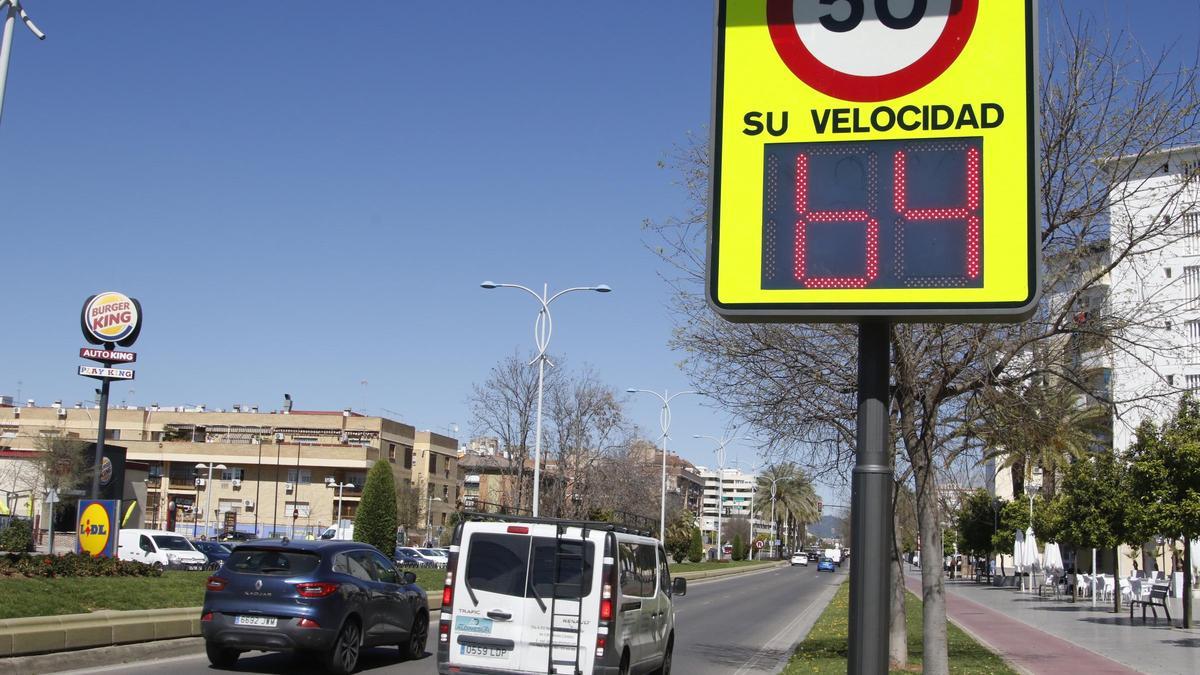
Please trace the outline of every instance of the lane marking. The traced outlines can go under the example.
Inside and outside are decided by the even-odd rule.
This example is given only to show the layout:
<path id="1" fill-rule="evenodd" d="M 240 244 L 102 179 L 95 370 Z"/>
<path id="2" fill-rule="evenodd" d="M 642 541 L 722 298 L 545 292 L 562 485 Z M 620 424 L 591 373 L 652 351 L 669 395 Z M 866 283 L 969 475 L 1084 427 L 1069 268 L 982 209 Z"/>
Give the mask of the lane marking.
<path id="1" fill-rule="evenodd" d="M 815 613 L 818 607 L 823 611 L 828 604 L 828 600 L 844 580 L 831 585 L 825 590 L 818 594 L 800 614 L 779 631 L 768 641 L 737 670 L 734 675 L 744 675 L 755 670 L 759 670 L 757 662 L 767 656 L 768 652 L 790 648 L 798 640 L 786 636 Z"/>

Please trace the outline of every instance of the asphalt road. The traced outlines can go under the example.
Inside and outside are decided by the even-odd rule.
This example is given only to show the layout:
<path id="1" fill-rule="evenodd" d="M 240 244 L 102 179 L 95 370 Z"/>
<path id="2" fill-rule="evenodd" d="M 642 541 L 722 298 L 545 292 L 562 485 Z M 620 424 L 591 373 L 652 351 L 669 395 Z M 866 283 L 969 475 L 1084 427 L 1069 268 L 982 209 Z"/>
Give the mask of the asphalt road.
<path id="1" fill-rule="evenodd" d="M 777 673 L 790 655 L 792 649 L 816 618 L 849 566 L 834 574 L 816 572 L 815 566 L 777 568 L 767 571 L 689 584 L 688 594 L 676 601 L 676 643 L 673 672 L 691 675 L 765 673 Z M 413 662 L 402 661 L 396 649 L 367 649 L 359 659 L 359 672 L 383 675 L 436 673 L 435 650 L 436 631 L 431 631 L 425 658 Z M 194 675 L 216 673 L 203 654 L 174 657 L 164 653 L 162 659 L 73 672 L 78 673 L 98 673 Z M 254 652 L 243 655 L 232 672 L 275 674 L 317 674 L 323 672 L 315 665 L 284 654 Z"/>

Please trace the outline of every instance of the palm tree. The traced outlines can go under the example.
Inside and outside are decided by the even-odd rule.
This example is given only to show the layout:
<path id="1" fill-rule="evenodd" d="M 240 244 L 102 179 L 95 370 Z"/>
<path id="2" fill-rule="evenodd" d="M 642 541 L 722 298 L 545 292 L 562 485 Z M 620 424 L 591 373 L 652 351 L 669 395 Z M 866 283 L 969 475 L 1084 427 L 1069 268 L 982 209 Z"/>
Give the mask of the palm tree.
<path id="1" fill-rule="evenodd" d="M 758 476 L 757 493 L 769 497 L 755 499 L 754 510 L 757 516 L 771 518 L 772 502 L 770 498 L 773 484 L 775 489 L 775 505 L 776 533 L 788 531 L 790 541 L 796 541 L 798 530 L 820 518 L 820 501 L 807 474 L 793 463 L 785 463 L 769 467 Z"/>
<path id="2" fill-rule="evenodd" d="M 1014 496 L 1024 493 L 1024 482 L 1030 475 L 1034 466 L 1040 467 L 1043 475 L 1042 492 L 1044 498 L 1051 499 L 1056 492 L 1056 476 L 1075 460 L 1085 456 L 1099 441 L 1110 419 L 1108 407 L 1080 401 L 1082 394 L 1075 385 L 1065 380 L 1049 381 L 1041 379 L 1020 390 L 1004 389 L 992 395 L 986 418 L 976 429 L 976 435 L 988 442 L 989 447 L 981 461 L 996 459 L 998 468 L 1008 468 L 1012 471 Z"/>

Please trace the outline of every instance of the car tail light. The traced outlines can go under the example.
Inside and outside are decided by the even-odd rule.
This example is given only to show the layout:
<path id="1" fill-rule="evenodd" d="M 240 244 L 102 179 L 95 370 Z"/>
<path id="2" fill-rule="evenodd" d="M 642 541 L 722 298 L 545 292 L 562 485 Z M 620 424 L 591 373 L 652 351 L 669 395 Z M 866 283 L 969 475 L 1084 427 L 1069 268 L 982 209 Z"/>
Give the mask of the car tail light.
<path id="1" fill-rule="evenodd" d="M 207 612 L 202 615 L 200 620 L 203 622 L 211 622 L 213 619 L 213 612 Z"/>
<path id="2" fill-rule="evenodd" d="M 320 628 L 320 625 L 315 621 L 311 619 L 306 618 L 302 618 L 297 622 L 297 626 L 301 628 Z"/>
<path id="3" fill-rule="evenodd" d="M 225 589 L 227 582 L 225 579 L 215 576 L 210 576 L 206 582 L 206 589 L 209 591 L 221 591 Z"/>
<path id="4" fill-rule="evenodd" d="M 603 583 L 598 611 L 598 626 L 596 642 L 595 655 L 598 659 L 604 657 L 607 644 L 607 636 L 609 632 L 609 625 L 613 618 L 613 595 L 616 584 L 615 545 L 614 547 L 615 538 L 610 532 L 605 539 L 605 545 L 602 574 Z"/>
<path id="5" fill-rule="evenodd" d="M 439 643 L 449 643 L 450 619 L 452 615 L 454 595 L 454 581 L 457 565 L 458 554 L 456 546 L 452 546 L 448 559 L 442 598 L 442 602 L 439 626 Z"/>
<path id="6" fill-rule="evenodd" d="M 302 597 L 307 598 L 321 598 L 329 596 L 338 590 L 340 585 L 335 583 L 321 582 L 307 582 L 296 584 L 297 593 Z"/>

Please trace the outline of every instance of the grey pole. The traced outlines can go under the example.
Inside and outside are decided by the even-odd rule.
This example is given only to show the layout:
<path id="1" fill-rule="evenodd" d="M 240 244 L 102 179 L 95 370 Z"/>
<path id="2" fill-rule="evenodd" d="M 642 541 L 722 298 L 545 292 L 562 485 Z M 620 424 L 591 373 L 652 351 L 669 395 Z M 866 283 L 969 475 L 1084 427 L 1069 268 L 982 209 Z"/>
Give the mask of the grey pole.
<path id="1" fill-rule="evenodd" d="M 95 446 L 95 452 L 91 496 L 92 500 L 99 499 L 101 468 L 105 443 L 106 429 L 110 383 L 109 378 L 103 378 L 100 394 L 100 405 L 97 440 Z M 105 345 L 105 348 L 110 350 L 115 347 L 110 343 Z M 111 367 L 112 363 L 104 362 L 105 366 Z"/>
<path id="2" fill-rule="evenodd" d="M 890 541 L 892 471 L 887 453 L 890 350 L 889 341 L 889 324 L 885 321 L 864 321 L 859 325 L 858 347 L 859 355 L 856 460 L 852 481 L 852 541 L 848 673 L 855 675 L 882 675 L 888 672 L 888 640 L 890 575 L 888 546 Z"/>
<path id="3" fill-rule="evenodd" d="M 16 18 L 19 16 L 33 34 L 40 40 L 44 40 L 46 36 L 31 21 L 18 0 L 0 0 L 0 5 L 7 5 L 7 14 L 4 25 L 2 41 L 0 41 L 0 117 L 2 119 L 4 99 L 8 69 L 11 56 L 13 35 Z"/>

